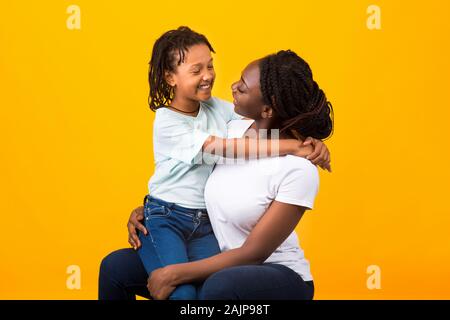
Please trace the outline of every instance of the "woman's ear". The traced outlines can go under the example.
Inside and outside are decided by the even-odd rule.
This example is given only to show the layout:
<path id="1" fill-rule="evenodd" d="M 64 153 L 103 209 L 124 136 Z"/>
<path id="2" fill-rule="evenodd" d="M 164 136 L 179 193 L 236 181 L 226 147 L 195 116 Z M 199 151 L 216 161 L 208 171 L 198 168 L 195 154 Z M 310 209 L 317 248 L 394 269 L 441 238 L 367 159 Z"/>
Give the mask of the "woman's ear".
<path id="1" fill-rule="evenodd" d="M 271 95 L 271 102 L 272 106 L 276 106 L 276 102 L 275 97 L 274 95 Z"/>
<path id="2" fill-rule="evenodd" d="M 168 71 L 166 71 L 165 74 L 165 80 L 169 86 L 174 87 L 176 85 L 175 80 L 172 73 Z"/>
<path id="3" fill-rule="evenodd" d="M 262 115 L 263 118 L 272 118 L 274 116 L 274 112 L 273 107 L 274 106 L 276 105 L 275 100 L 275 98 L 272 94 L 271 99 L 272 106 L 264 105 Z"/>
<path id="4" fill-rule="evenodd" d="M 268 106 L 264 106 L 263 109 L 263 110 L 261 114 L 262 118 L 265 119 L 272 118 L 273 116 L 273 108 Z"/>

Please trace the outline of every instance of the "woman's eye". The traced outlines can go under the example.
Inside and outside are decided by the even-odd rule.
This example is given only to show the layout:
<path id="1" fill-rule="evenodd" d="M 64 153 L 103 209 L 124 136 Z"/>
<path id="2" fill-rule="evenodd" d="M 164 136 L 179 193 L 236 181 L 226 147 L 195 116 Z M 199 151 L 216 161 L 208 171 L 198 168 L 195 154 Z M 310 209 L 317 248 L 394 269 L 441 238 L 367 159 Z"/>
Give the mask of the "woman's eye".
<path id="1" fill-rule="evenodd" d="M 214 69 L 213 65 L 210 65 L 209 67 L 208 65 L 208 69 Z"/>
<path id="2" fill-rule="evenodd" d="M 200 72 L 200 70 L 193 70 L 192 73 L 195 74 L 199 74 Z"/>

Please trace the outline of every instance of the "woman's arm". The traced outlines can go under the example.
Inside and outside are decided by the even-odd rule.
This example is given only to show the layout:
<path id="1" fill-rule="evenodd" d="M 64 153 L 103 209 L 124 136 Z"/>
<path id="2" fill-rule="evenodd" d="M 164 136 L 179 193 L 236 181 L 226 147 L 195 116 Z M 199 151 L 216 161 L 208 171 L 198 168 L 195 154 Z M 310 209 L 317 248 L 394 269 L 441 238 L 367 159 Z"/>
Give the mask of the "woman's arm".
<path id="1" fill-rule="evenodd" d="M 141 223 L 144 219 L 144 206 L 139 206 L 132 211 L 130 215 L 129 219 L 127 223 L 128 233 L 128 241 L 131 246 L 136 250 L 141 247 L 141 243 L 138 236 L 137 232 L 140 231 L 146 236 L 148 232 L 144 225 Z"/>
<path id="2" fill-rule="evenodd" d="M 287 238 L 294 230 L 305 211 L 304 207 L 273 201 L 267 211 L 256 225 L 243 245 L 239 248 L 233 249 L 216 255 L 212 257 L 193 262 L 171 265 L 165 267 L 154 271 L 149 278 L 148 283 L 148 288 L 152 295 L 156 299 L 164 299 L 168 297 L 173 289 L 177 286 L 184 283 L 190 283 L 204 280 L 212 274 L 225 268 L 239 265 L 260 264 L 264 262 Z"/>

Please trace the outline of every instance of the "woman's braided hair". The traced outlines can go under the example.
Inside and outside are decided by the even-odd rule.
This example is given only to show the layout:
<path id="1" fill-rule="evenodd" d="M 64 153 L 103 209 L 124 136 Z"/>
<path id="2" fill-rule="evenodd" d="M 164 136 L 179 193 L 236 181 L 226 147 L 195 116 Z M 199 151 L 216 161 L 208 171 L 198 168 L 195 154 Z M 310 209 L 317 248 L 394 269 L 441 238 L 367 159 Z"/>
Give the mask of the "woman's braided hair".
<path id="1" fill-rule="evenodd" d="M 312 72 L 308 64 L 294 52 L 288 50 L 267 56 L 260 61 L 260 85 L 264 103 L 270 106 L 276 111 L 277 115 L 281 122 L 281 133 L 284 132 L 294 137 L 298 138 L 299 135 L 305 137 L 311 137 L 319 139 L 324 139 L 330 136 L 333 130 L 333 109 L 331 104 L 327 99 L 324 92 L 320 88 L 313 78 Z"/>
<path id="2" fill-rule="evenodd" d="M 216 53 L 205 36 L 195 32 L 186 26 L 182 26 L 175 30 L 171 30 L 163 34 L 154 44 L 149 69 L 148 79 L 150 90 L 148 100 L 150 109 L 154 111 L 160 107 L 169 105 L 173 99 L 174 89 L 165 81 L 165 72 L 175 72 L 176 68 L 184 61 L 185 55 L 189 48 L 198 44 L 203 44 L 207 45 L 211 52 Z"/>

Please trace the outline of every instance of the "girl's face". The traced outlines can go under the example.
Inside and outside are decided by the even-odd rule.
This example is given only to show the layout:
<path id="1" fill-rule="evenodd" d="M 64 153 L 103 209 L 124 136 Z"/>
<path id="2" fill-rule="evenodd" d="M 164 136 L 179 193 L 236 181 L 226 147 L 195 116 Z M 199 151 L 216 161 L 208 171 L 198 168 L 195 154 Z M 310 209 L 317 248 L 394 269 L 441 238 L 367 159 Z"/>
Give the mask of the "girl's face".
<path id="1" fill-rule="evenodd" d="M 203 44 L 191 46 L 185 54 L 184 61 L 177 67 L 175 72 L 166 74 L 166 82 L 175 88 L 174 99 L 177 98 L 188 99 L 194 101 L 205 101 L 211 98 L 211 92 L 215 78 L 215 74 L 211 52 L 207 46 Z"/>
<path id="2" fill-rule="evenodd" d="M 272 112 L 272 108 L 264 104 L 260 87 L 260 74 L 259 61 L 257 60 L 249 64 L 243 71 L 240 80 L 232 84 L 232 92 L 234 100 L 233 102 L 235 106 L 235 112 L 245 117 L 257 120 L 266 117 L 269 111 Z"/>

